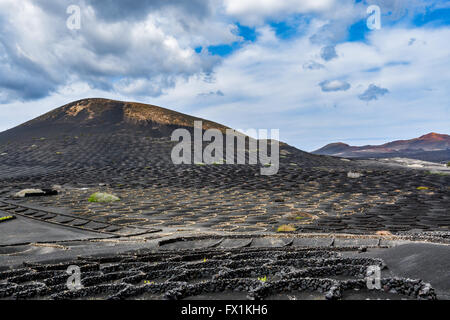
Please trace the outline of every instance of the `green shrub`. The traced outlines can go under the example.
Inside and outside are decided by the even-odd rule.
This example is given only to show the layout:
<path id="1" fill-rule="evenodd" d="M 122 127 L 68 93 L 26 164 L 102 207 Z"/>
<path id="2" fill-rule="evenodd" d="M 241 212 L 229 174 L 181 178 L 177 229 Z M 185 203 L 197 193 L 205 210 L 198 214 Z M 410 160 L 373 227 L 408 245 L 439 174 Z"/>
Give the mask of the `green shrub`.
<path id="1" fill-rule="evenodd" d="M 105 193 L 97 192 L 93 194 L 88 198 L 89 203 L 90 202 L 107 202 L 120 201 L 120 198 L 117 197 L 111 194 Z"/>
<path id="2" fill-rule="evenodd" d="M 296 228 L 294 226 L 290 225 L 281 225 L 277 228 L 277 232 L 295 232 L 296 230 Z"/>
<path id="3" fill-rule="evenodd" d="M 0 223 L 5 221 L 15 219 L 15 217 L 13 216 L 2 216 L 4 217 L 0 217 Z"/>

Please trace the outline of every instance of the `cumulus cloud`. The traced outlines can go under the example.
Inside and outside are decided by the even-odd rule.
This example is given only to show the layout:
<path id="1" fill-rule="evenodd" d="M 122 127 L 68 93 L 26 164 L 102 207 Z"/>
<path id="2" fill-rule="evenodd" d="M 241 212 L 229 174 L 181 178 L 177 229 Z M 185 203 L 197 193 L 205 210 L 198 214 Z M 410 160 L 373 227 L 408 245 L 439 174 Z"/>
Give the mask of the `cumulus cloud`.
<path id="1" fill-rule="evenodd" d="M 323 60 L 328 61 L 338 57 L 337 52 L 336 54 L 335 46 L 326 46 L 321 49 L 321 56 Z"/>
<path id="2" fill-rule="evenodd" d="M 86 0 L 87 4 L 94 8 L 99 18 L 110 21 L 126 20 L 137 19 L 141 20 L 145 19 L 149 12 L 164 9 L 172 9 L 186 13 L 191 17 L 200 18 L 208 16 L 211 12 L 211 9 L 209 1 L 199 0 L 191 0 L 187 1 L 183 0 L 129 0 L 125 1 L 107 0 L 97 1 L 99 0 Z"/>
<path id="3" fill-rule="evenodd" d="M 448 105 L 449 93 L 445 85 L 450 82 L 450 73 L 441 72 L 449 65 L 450 44 L 442 40 L 450 38 L 449 26 L 414 27 L 409 23 L 393 25 L 385 24 L 380 32 L 366 32 L 364 41 L 346 41 L 349 27 L 364 17 L 367 4 L 363 1 L 343 0 L 319 10 L 299 6 L 297 1 L 257 2 L 235 1 L 236 7 L 228 13 L 226 5 L 220 0 L 181 2 L 177 0 L 144 1 L 132 8 L 119 1 L 114 2 L 119 9 L 108 7 L 112 0 L 97 1 L 78 0 L 82 13 L 81 29 L 72 31 L 65 29 L 67 5 L 73 1 L 26 0 L 22 1 L 0 0 L 0 101 L 7 104 L 1 105 L 0 130 L 12 127 L 63 104 L 87 97 L 101 97 L 154 104 L 215 121 L 236 128 L 280 128 L 280 139 L 307 151 L 316 149 L 329 142 L 351 137 L 373 137 L 375 128 L 386 136 L 410 138 L 426 131 L 445 132 L 449 127 Z M 211 45 L 232 43 L 240 40 L 236 28 L 231 22 L 255 22 L 256 39 L 244 42 L 224 58 L 210 55 L 206 48 Z M 277 36 L 272 24 L 258 24 L 298 14 L 306 22 L 287 39 Z M 332 45 L 340 57 L 325 63 L 321 56 L 321 48 Z M 371 90 L 369 84 L 383 85 Z M 255 11 L 244 7 L 253 3 Z M 276 7 L 264 10 L 266 3 Z M 418 39 L 408 47 L 411 38 Z M 372 102 L 363 108 L 366 100 Z M 369 144 L 382 141 L 365 141 Z"/>
<path id="4" fill-rule="evenodd" d="M 322 91 L 324 92 L 339 91 L 345 91 L 347 90 L 352 86 L 347 82 L 339 80 L 326 80 L 321 82 L 320 81 L 319 86 L 320 86 Z"/>
<path id="5" fill-rule="evenodd" d="M 336 0 L 287 0 L 283 1 L 277 0 L 224 0 L 225 10 L 227 14 L 237 17 L 242 22 L 249 25 L 255 25 L 263 23 L 265 19 L 278 19 L 284 16 L 297 13 L 303 13 L 322 12 L 330 10 L 336 3 Z"/>
<path id="6" fill-rule="evenodd" d="M 201 93 L 197 95 L 203 97 L 214 96 L 224 96 L 224 93 L 220 90 L 216 90 L 218 91 L 211 91 L 207 93 Z"/>
<path id="7" fill-rule="evenodd" d="M 366 101 L 376 100 L 380 97 L 390 92 L 389 91 L 388 89 L 379 87 L 373 84 L 370 84 L 368 88 L 360 95 L 357 97 L 361 100 Z"/>
<path id="8" fill-rule="evenodd" d="M 308 70 L 316 70 L 323 69 L 324 67 L 324 65 L 312 60 L 303 64 L 303 69 Z"/>
<path id="9" fill-rule="evenodd" d="M 156 96 L 175 83 L 176 77 L 187 78 L 196 74 L 211 73 L 215 65 L 220 62 L 219 58 L 211 55 L 206 51 L 198 53 L 193 49 L 198 46 L 205 46 L 239 41 L 234 25 L 215 19 L 211 14 L 208 2 L 195 1 L 182 5 L 180 1 L 135 1 L 134 5 L 117 1 L 80 1 L 81 13 L 81 30 L 72 30 L 66 29 L 67 7 L 72 1 L 68 0 L 55 2 L 26 0 L 22 1 L 5 0 L 0 3 L 0 89 L 0 102 L 35 99 L 44 97 L 75 81 L 82 81 L 87 83 L 93 88 L 140 96 Z"/>
<path id="10" fill-rule="evenodd" d="M 415 13 L 420 13 L 424 12 L 429 8 L 438 5 L 439 0 L 438 1 L 418 0 L 410 0 L 406 1 L 400 0 L 366 0 L 368 5 L 377 5 L 380 7 L 383 14 L 383 20 L 387 21 L 391 21 L 395 22 L 405 17 L 413 17 Z"/>

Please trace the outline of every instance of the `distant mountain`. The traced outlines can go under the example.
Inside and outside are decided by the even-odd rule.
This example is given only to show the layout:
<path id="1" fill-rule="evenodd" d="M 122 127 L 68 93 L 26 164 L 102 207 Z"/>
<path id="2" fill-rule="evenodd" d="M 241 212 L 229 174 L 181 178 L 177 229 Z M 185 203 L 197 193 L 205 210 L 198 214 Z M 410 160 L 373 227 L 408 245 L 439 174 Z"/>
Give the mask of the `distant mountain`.
<path id="1" fill-rule="evenodd" d="M 335 143 L 331 143 L 313 152 L 315 154 L 355 158 L 370 158 L 405 157 L 435 162 L 448 161 L 450 158 L 450 135 L 435 133 L 433 132 L 420 137 L 408 140 L 398 140 L 380 145 L 352 146 L 341 142 Z"/>

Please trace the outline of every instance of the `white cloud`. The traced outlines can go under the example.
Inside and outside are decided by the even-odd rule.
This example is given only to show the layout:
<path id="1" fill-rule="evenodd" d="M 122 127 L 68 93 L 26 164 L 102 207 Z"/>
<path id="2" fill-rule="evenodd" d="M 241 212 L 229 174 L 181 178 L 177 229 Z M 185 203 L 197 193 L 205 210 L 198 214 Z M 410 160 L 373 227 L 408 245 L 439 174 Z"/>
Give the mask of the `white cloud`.
<path id="1" fill-rule="evenodd" d="M 170 6 L 155 9 L 144 15 L 134 12 L 139 18 L 135 20 L 119 19 L 113 14 L 98 20 L 95 7 L 83 6 L 82 28 L 78 33 L 65 30 L 65 10 L 52 10 L 24 1 L 5 0 L 0 2 L 0 27 L 7 32 L 0 34 L 0 101 L 15 99 L 33 99 L 28 102 L 13 102 L 0 106 L 0 130 L 16 125 L 70 101 L 88 97 L 102 97 L 124 100 L 137 100 L 200 116 L 237 128 L 279 128 L 282 140 L 306 150 L 314 150 L 330 142 L 354 138 L 367 139 L 365 143 L 383 143 L 370 137 L 411 138 L 432 131 L 447 133 L 450 123 L 448 103 L 450 96 L 446 86 L 450 81 L 450 74 L 443 72 L 450 63 L 450 46 L 445 40 L 450 38 L 450 28 L 383 28 L 370 34 L 367 42 L 335 42 L 343 39 L 349 24 L 360 16 L 354 14 L 356 9 L 345 1 L 321 9 L 308 6 L 309 0 L 297 7 L 297 1 L 265 1 L 260 9 L 255 1 L 228 2 L 231 18 L 220 11 L 211 14 L 208 8 L 199 16 L 182 13 Z M 236 18 L 258 24 L 265 19 L 303 12 L 320 12 L 302 30 L 301 36 L 282 41 L 268 25 L 259 25 L 256 29 L 259 38 L 253 43 L 249 42 L 220 62 L 205 53 L 197 54 L 192 48 L 214 44 L 229 43 L 239 39 L 229 21 Z M 371 84 L 389 89 L 389 94 L 368 103 L 359 99 Z M 335 46 L 339 58 L 321 61 L 323 44 Z M 346 90 L 323 92 L 318 84 L 326 83 L 328 88 L 338 88 L 342 81 L 352 85 Z M 412 38 L 416 39 L 413 45 L 408 45 Z"/>
<path id="2" fill-rule="evenodd" d="M 323 92 L 340 91 L 344 91 L 348 90 L 351 86 L 348 82 L 340 80 L 326 80 L 319 83 L 319 84 Z"/>
<path id="3" fill-rule="evenodd" d="M 366 101 L 376 100 L 380 97 L 390 92 L 389 91 L 388 89 L 379 87 L 373 84 L 370 84 L 368 88 L 360 95 L 357 97 L 361 100 Z"/>
<path id="4" fill-rule="evenodd" d="M 70 0 L 52 4 L 40 1 L 23 0 L 25 1 L 3 0 L 0 4 L 0 74 L 1 102 L 42 98 L 66 85 L 70 85 L 69 80 L 83 81 L 95 88 L 123 91 L 124 94 L 136 93 L 142 96 L 152 96 L 157 95 L 174 83 L 175 77 L 188 77 L 197 73 L 210 72 L 219 59 L 206 54 L 196 54 L 194 47 L 228 43 L 239 40 L 235 33 L 235 26 L 224 21 L 215 19 L 207 8 L 200 16 L 185 12 L 177 6 L 166 6 L 167 2 L 160 2 L 160 6 L 153 5 L 150 10 L 139 19 L 103 19 L 98 16 L 103 12 L 81 1 L 81 30 L 69 30 L 66 26 L 67 15 L 64 4 L 70 5 Z M 185 9 L 192 10 L 208 6 L 208 2 Z"/>
<path id="5" fill-rule="evenodd" d="M 336 49 L 339 53 L 339 58 L 326 62 L 323 68 L 312 70 L 303 67 L 309 62 L 320 57 L 321 46 L 313 44 L 307 39 L 316 29 L 308 30 L 304 36 L 287 42 L 276 38 L 268 28 L 264 27 L 265 39 L 272 39 L 250 44 L 229 57 L 215 69 L 214 82 L 208 83 L 200 77 L 192 77 L 186 81 L 179 81 L 175 89 L 171 89 L 167 95 L 159 97 L 154 103 L 217 121 L 236 128 L 279 128 L 281 139 L 305 150 L 314 150 L 329 142 L 353 138 L 368 139 L 363 143 L 380 143 L 384 141 L 369 137 L 384 137 L 395 139 L 412 138 L 431 131 L 447 133 L 450 126 L 450 113 L 448 106 L 449 94 L 445 84 L 450 82 L 450 75 L 442 71 L 450 62 L 450 46 L 441 41 L 450 37 L 450 28 L 434 29 L 383 29 L 370 35 L 368 43 L 350 42 L 337 45 Z M 389 94 L 384 95 L 382 99 L 373 100 L 368 104 L 358 98 L 371 84 L 376 84 L 381 88 L 389 88 Z M 330 79 L 343 79 L 352 85 L 348 90 L 323 92 L 317 84 Z M 226 93 L 224 97 L 198 97 L 198 93 L 218 91 Z M 418 39 L 414 46 L 407 46 L 411 37 Z M 327 85 L 332 86 L 339 83 L 331 80 Z"/>
<path id="6" fill-rule="evenodd" d="M 225 10 L 227 14 L 237 17 L 243 22 L 250 25 L 257 24 L 261 24 L 266 18 L 279 18 L 290 14 L 301 13 L 323 12 L 330 9 L 335 4 L 335 0 L 286 0 L 282 1 L 278 0 L 224 0 Z"/>

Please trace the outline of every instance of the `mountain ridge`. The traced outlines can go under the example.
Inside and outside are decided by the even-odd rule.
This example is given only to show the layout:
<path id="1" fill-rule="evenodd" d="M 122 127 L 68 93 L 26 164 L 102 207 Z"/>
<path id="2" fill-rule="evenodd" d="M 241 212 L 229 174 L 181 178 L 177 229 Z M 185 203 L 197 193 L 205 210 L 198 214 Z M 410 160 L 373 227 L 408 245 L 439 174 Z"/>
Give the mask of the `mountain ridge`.
<path id="1" fill-rule="evenodd" d="M 352 146 L 341 142 L 337 142 L 328 144 L 323 147 L 312 152 L 313 154 L 337 156 L 342 157 L 359 158 L 376 157 L 374 158 L 385 157 L 410 157 L 423 160 L 428 160 L 423 158 L 429 156 L 432 158 L 438 158 L 443 160 L 433 160 L 436 161 L 442 161 L 446 159 L 450 157 L 450 135 L 431 132 L 417 138 L 402 140 L 397 140 L 378 145 Z"/>

